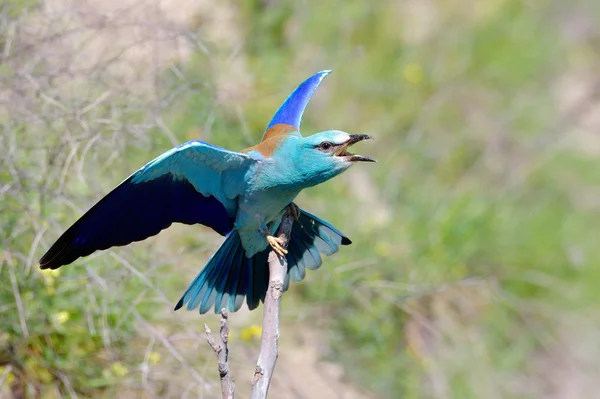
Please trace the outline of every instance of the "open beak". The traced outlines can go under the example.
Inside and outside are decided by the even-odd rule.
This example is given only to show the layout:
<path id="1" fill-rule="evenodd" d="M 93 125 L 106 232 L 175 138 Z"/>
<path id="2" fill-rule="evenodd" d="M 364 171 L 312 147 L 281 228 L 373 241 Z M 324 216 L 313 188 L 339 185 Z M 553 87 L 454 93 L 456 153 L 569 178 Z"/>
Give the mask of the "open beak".
<path id="1" fill-rule="evenodd" d="M 358 142 L 374 138 L 368 135 L 364 134 L 352 134 L 347 142 L 341 146 L 336 150 L 334 155 L 340 157 L 344 158 L 345 161 L 354 162 L 377 162 L 374 159 L 367 156 L 353 154 L 347 151 L 349 147 Z"/>

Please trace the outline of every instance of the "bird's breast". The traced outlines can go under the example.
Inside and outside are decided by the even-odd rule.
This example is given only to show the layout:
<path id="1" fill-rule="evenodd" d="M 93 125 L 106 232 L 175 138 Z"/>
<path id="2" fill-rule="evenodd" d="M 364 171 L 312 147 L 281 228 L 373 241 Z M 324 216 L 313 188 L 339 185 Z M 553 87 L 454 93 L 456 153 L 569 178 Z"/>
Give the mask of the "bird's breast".
<path id="1" fill-rule="evenodd" d="M 237 212 L 235 222 L 235 227 L 238 232 L 247 257 L 251 257 L 256 253 L 265 249 L 268 245 L 265 235 L 262 230 L 265 225 L 271 234 L 274 235 L 280 223 L 285 207 L 291 203 L 297 194 L 297 192 L 290 192 L 274 190 L 256 191 L 249 192 L 246 196 L 239 199 Z"/>
<path id="2" fill-rule="evenodd" d="M 267 190 L 257 190 L 248 192 L 247 195 L 242 198 L 238 204 L 238 213 L 242 212 L 251 215 L 256 219 L 265 223 L 269 223 L 281 217 L 281 213 L 287 205 L 291 203 L 300 191 L 294 190 L 286 190 L 279 188 L 272 188 Z"/>

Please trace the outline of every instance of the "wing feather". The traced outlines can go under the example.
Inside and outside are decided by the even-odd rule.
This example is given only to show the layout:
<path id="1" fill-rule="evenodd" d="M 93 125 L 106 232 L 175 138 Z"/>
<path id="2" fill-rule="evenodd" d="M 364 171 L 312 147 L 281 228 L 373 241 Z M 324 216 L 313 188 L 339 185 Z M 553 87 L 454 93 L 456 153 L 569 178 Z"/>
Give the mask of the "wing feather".
<path id="1" fill-rule="evenodd" d="M 96 251 L 140 241 L 157 234 L 175 222 L 187 224 L 204 224 L 222 235 L 226 235 L 233 227 L 233 222 L 237 208 L 237 197 L 243 193 L 246 187 L 245 177 L 247 172 L 257 161 L 248 155 L 227 150 L 199 141 L 192 141 L 181 145 L 161 155 L 130 176 L 95 205 L 64 233 L 40 260 L 41 267 L 55 269 Z"/>

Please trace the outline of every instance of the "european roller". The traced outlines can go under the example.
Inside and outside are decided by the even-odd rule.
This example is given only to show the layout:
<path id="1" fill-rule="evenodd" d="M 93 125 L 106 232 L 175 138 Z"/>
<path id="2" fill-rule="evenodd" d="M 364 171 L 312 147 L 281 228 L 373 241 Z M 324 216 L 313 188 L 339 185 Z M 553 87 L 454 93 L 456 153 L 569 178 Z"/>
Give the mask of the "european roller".
<path id="1" fill-rule="evenodd" d="M 310 99 L 322 80 L 331 71 L 321 71 L 300 84 L 289 96 L 272 118 L 259 144 L 238 152 L 231 151 L 197 140 L 190 141 L 168 151 L 145 165 L 127 178 L 96 204 L 67 230 L 39 261 L 41 269 L 55 269 L 100 250 L 121 246 L 153 236 L 173 223 L 202 224 L 227 237 L 177 303 L 175 311 L 187 304 L 188 311 L 198 308 L 201 314 L 213 308 L 216 313 L 226 306 L 232 313 L 240 309 L 245 298 L 249 309 L 254 310 L 265 297 L 269 275 L 267 258 L 271 249 L 287 260 L 288 268 L 283 289 L 287 290 L 291 281 L 300 281 L 305 277 L 306 269 L 317 269 L 322 264 L 321 255 L 331 255 L 337 252 L 340 245 L 347 245 L 352 242 L 331 224 L 297 207 L 293 202 L 301 190 L 320 184 L 340 174 L 357 162 L 374 162 L 373 158 L 349 153 L 349 146 L 372 137 L 364 134 L 350 134 L 337 130 L 327 130 L 304 138 L 300 133 L 301 118 Z M 295 216 L 287 251 L 275 235 L 286 209 Z"/>

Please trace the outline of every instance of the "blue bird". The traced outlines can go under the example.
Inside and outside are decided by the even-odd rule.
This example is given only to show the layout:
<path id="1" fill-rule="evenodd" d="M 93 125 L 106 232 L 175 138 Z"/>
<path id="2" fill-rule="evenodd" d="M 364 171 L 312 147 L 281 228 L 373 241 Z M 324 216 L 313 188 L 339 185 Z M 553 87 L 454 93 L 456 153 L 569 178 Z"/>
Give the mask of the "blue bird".
<path id="1" fill-rule="evenodd" d="M 348 152 L 349 146 L 372 137 L 362 134 L 349 134 L 335 129 L 304 137 L 299 132 L 303 112 L 314 92 L 329 71 L 321 71 L 300 84 L 290 95 L 274 115 L 259 144 L 238 152 L 231 151 L 197 140 L 187 142 L 159 156 L 131 175 L 96 204 L 66 231 L 39 261 L 41 269 L 56 269 L 99 250 L 143 240 L 158 233 L 175 222 L 206 225 L 227 238 L 193 281 L 176 306 L 175 311 L 187 304 L 188 311 L 198 308 L 201 315 L 213 308 L 216 313 L 226 306 L 232 313 L 241 307 L 245 298 L 249 309 L 254 310 L 265 297 L 269 275 L 267 258 L 271 249 L 286 257 L 288 270 L 284 283 L 284 291 L 289 287 L 290 280 L 299 281 L 305 277 L 306 269 L 317 269 L 322 264 L 321 255 L 331 255 L 337 252 L 340 245 L 347 245 L 352 242 L 331 224 L 297 207 L 293 201 L 301 190 L 324 182 L 343 172 L 356 162 L 375 162 L 370 158 Z M 295 215 L 287 251 L 275 234 L 287 208 Z"/>

